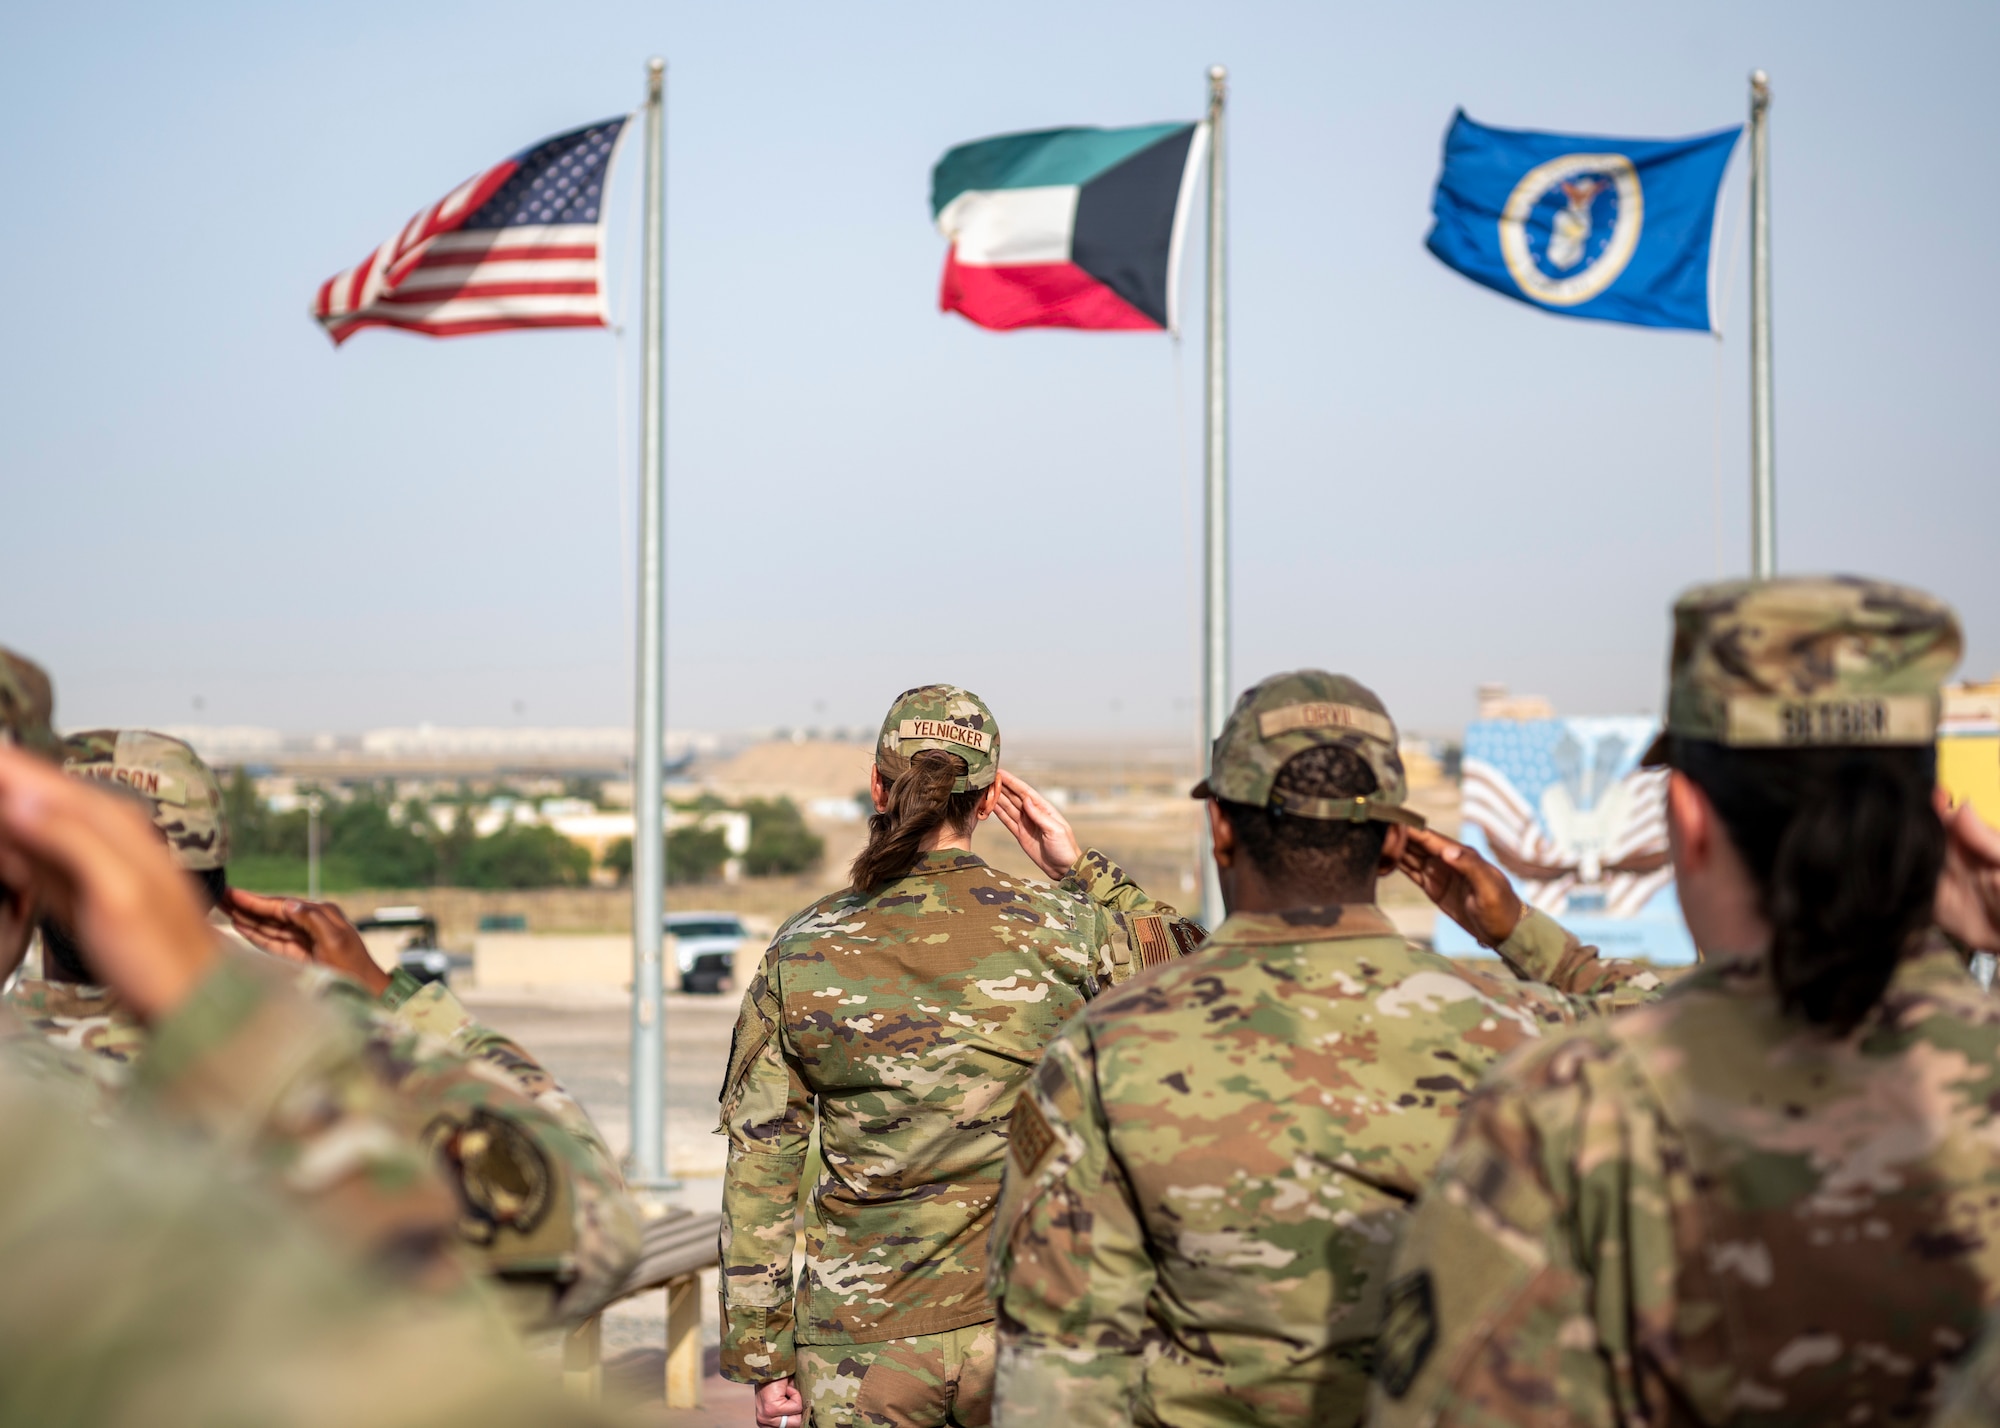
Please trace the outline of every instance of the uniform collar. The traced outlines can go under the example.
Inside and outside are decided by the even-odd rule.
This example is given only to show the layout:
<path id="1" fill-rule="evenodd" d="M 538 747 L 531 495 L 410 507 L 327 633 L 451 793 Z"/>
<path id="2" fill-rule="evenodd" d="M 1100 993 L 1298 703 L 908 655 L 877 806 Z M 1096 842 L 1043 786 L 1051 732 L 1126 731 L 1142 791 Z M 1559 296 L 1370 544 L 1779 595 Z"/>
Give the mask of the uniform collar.
<path id="1" fill-rule="evenodd" d="M 116 1015 L 122 1011 L 123 1002 L 105 986 L 44 979 L 23 978 L 8 992 L 8 999 L 17 1011 L 26 1010 L 39 1015 L 53 1015 L 81 1018 Z"/>
<path id="2" fill-rule="evenodd" d="M 1402 940 L 1402 934 L 1378 905 L 1372 904 L 1336 904 L 1288 910 L 1280 913 L 1230 914 L 1211 936 L 1208 946 L 1230 943 L 1240 945 L 1259 946 L 1345 940 L 1389 936 Z"/>
<path id="3" fill-rule="evenodd" d="M 952 848 L 929 851 L 920 854 L 916 862 L 905 876 L 933 875 L 944 872 L 984 868 L 988 866 L 978 855 L 968 850 Z"/>
<path id="4" fill-rule="evenodd" d="M 1888 991 L 1938 991 L 1973 982 L 1967 960 L 1934 928 L 1926 931 L 1899 961 L 1893 971 Z M 1777 995 L 1765 951 L 1745 954 L 1703 953 L 1702 961 L 1680 980 L 1692 985 L 1700 980 Z"/>

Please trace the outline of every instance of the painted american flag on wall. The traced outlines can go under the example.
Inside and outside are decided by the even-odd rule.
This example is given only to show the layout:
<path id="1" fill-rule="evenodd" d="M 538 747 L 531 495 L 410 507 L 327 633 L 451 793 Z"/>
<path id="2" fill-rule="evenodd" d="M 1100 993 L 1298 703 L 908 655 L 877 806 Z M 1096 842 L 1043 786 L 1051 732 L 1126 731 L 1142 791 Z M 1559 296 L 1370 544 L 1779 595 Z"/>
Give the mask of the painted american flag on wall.
<path id="1" fill-rule="evenodd" d="M 605 271 L 605 222 L 609 173 L 628 118 L 623 116 L 548 138 L 465 182 L 438 202 L 421 211 L 362 263 L 321 285 L 312 312 L 337 345 L 366 327 L 394 327 L 440 337 L 534 327 L 600 327 L 609 325 Z"/>

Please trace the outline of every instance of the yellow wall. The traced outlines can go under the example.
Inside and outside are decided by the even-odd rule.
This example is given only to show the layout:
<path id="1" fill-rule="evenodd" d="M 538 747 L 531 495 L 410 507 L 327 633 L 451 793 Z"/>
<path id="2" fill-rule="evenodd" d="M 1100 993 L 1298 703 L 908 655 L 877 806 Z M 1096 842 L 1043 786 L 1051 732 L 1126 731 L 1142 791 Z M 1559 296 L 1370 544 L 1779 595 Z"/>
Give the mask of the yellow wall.
<path id="1" fill-rule="evenodd" d="M 2000 734 L 1967 734 L 1941 737 L 1938 744 L 1938 780 L 1956 800 L 1970 799 L 1980 815 L 1988 824 L 2000 827 Z"/>

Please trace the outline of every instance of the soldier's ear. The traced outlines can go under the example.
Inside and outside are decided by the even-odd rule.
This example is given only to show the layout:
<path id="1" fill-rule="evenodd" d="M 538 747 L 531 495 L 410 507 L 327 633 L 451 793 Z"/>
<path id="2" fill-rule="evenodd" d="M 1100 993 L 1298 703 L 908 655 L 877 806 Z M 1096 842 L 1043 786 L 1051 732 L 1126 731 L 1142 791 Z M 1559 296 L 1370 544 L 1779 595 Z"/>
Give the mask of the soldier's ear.
<path id="1" fill-rule="evenodd" d="M 879 766 L 871 763 L 869 775 L 869 787 L 875 811 L 879 813 L 886 811 L 888 803 L 888 786 L 883 779 Z"/>
<path id="2" fill-rule="evenodd" d="M 1215 863 L 1219 869 L 1227 869 L 1233 866 L 1238 855 L 1239 846 L 1233 826 L 1222 812 L 1218 800 L 1210 798 L 1205 803 Z"/>
<path id="3" fill-rule="evenodd" d="M 1715 812 L 1705 793 L 1683 773 L 1676 770 L 1669 774 L 1666 797 L 1670 851 L 1679 877 L 1700 874 L 1710 866 L 1716 855 L 1715 842 L 1719 829 Z"/>

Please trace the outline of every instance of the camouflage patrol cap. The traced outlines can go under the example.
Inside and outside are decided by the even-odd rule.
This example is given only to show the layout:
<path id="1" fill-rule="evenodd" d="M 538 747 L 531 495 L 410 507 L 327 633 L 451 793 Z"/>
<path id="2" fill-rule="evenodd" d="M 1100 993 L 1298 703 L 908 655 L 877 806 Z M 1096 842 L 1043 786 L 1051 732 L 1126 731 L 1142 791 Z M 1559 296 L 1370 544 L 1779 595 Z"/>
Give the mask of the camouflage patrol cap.
<path id="1" fill-rule="evenodd" d="M 1403 807 L 1408 790 L 1394 723 L 1376 694 L 1355 680 L 1323 671 L 1303 670 L 1269 677 L 1243 693 L 1213 745 L 1208 776 L 1191 791 L 1191 798 L 1220 798 L 1302 817 L 1359 822 L 1374 820 L 1423 827 L 1424 817 Z M 1350 748 L 1376 773 L 1377 789 L 1371 796 L 1337 799 L 1300 797 L 1274 790 L 1279 771 L 1292 757 L 1308 749 L 1329 744 Z"/>
<path id="2" fill-rule="evenodd" d="M 1683 593 L 1675 603 L 1665 728 L 1644 757 L 1646 767 L 1665 765 L 1671 738 L 1702 740 L 1739 748 L 1926 746 L 1937 737 L 1943 681 L 1960 659 L 1964 640 L 1953 609 L 1920 590 L 1852 576 L 1800 576 L 1760 581 L 1731 581 L 1697 586 Z"/>
<path id="3" fill-rule="evenodd" d="M 152 731 L 104 729 L 72 734 L 62 743 L 63 769 L 74 776 L 100 780 L 128 789 L 144 799 L 157 829 L 164 835 L 183 869 L 196 872 L 222 868 L 228 863 L 229 843 L 220 784 L 213 772 L 184 741 Z"/>
<path id="4" fill-rule="evenodd" d="M 911 689 L 898 696 L 884 720 L 877 745 L 876 764 L 885 778 L 893 780 L 907 770 L 910 756 L 924 749 L 938 749 L 958 755 L 966 761 L 968 772 L 953 783 L 954 793 L 989 786 L 997 776 L 1000 745 L 998 723 L 985 703 L 969 691 L 956 686 L 937 684 Z"/>
<path id="5" fill-rule="evenodd" d="M 51 758 L 59 756 L 61 745 L 52 729 L 53 693 L 48 676 L 37 664 L 0 646 L 0 742 L 9 742 Z"/>

